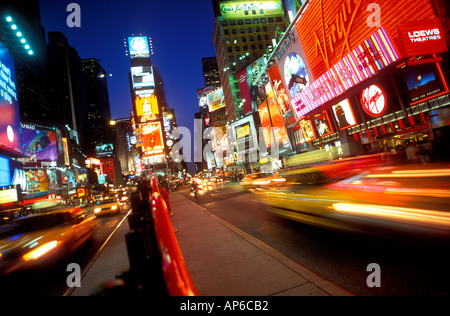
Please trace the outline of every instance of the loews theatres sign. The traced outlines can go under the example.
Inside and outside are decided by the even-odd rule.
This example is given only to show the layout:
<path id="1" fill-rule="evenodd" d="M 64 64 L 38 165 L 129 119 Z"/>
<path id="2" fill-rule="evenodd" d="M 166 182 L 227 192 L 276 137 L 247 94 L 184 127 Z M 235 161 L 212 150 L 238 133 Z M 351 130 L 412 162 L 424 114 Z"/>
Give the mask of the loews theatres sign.
<path id="1" fill-rule="evenodd" d="M 296 26 L 303 47 L 314 78 L 319 77 L 373 34 L 379 27 L 369 23 L 373 13 L 370 9 L 374 2 L 381 8 L 380 12 L 381 16 L 380 21 L 382 26 L 390 36 L 395 45 L 400 45 L 398 25 L 406 22 L 431 19 L 435 18 L 430 0 L 405 0 L 401 1 L 381 0 L 338 0 L 334 1 L 316 0 L 311 3 Z"/>

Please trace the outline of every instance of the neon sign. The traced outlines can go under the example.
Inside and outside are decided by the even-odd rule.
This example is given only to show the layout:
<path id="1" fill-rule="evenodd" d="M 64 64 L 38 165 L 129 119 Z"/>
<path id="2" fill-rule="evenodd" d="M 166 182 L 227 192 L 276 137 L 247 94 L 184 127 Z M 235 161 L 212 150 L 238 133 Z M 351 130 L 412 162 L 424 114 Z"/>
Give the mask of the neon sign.
<path id="1" fill-rule="evenodd" d="M 383 114 L 387 106 L 387 102 L 384 91 L 377 85 L 371 85 L 363 90 L 361 93 L 361 103 L 366 113 L 372 116 L 377 117 Z"/>
<path id="2" fill-rule="evenodd" d="M 372 76 L 382 69 L 399 60 L 399 56 L 384 29 L 382 27 L 371 35 L 371 36 L 342 59 L 311 84 L 303 89 L 298 95 L 293 98 L 292 103 L 293 110 L 298 120 L 323 104 L 335 98 L 351 88 Z"/>

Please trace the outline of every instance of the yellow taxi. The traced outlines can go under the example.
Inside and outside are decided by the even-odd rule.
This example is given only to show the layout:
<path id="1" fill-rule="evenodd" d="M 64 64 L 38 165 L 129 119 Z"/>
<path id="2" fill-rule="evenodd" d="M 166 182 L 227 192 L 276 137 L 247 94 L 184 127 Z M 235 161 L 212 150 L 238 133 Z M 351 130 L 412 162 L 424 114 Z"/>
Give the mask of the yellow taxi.
<path id="1" fill-rule="evenodd" d="M 8 274 L 15 271 L 41 267 L 54 264 L 79 247 L 92 237 L 96 226 L 95 216 L 79 207 L 75 207 L 46 212 L 19 218 L 9 225 L 0 226 L 0 275 Z"/>

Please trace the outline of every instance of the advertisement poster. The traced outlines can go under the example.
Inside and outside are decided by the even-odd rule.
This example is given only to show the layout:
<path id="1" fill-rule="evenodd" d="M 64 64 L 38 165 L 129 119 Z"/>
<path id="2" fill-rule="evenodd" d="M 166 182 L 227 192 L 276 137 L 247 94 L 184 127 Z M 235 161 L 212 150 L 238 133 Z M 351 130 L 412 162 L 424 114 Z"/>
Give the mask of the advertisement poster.
<path id="1" fill-rule="evenodd" d="M 277 100 L 277 102 L 283 115 L 284 114 L 290 111 L 291 111 L 289 103 L 289 99 L 287 95 L 286 89 L 281 78 L 281 76 L 277 65 L 274 65 L 267 71 Z"/>
<path id="2" fill-rule="evenodd" d="M 273 137 L 271 134 L 272 132 L 270 127 L 275 127 L 274 132 L 275 136 L 278 141 L 280 148 L 290 148 L 290 143 L 285 124 L 284 118 L 281 114 L 275 99 L 274 94 L 272 89 L 270 89 L 267 94 L 267 100 L 269 104 L 269 108 L 265 100 L 259 108 L 259 113 L 262 127 L 267 127 L 264 131 L 264 139 L 268 147 L 272 146 L 271 145 L 271 140 Z"/>
<path id="3" fill-rule="evenodd" d="M 0 121 L 0 145 L 17 152 L 22 152 L 21 146 L 20 119 L 20 115 L 18 103 L 14 62 L 13 58 L 4 45 L 0 42 Z"/>
<path id="4" fill-rule="evenodd" d="M 29 196 L 37 196 L 46 195 L 50 193 L 50 190 L 46 170 L 42 169 L 38 170 L 28 170 L 24 173 L 26 173 L 27 183 L 27 187 L 26 191 L 27 191 Z"/>
<path id="5" fill-rule="evenodd" d="M 424 64 L 409 66 L 403 69 L 403 76 L 407 86 L 410 105 L 413 105 L 425 101 L 425 100 L 439 96 L 449 92 L 448 87 L 439 65 L 435 63 L 427 63 L 429 64 Z"/>
<path id="6" fill-rule="evenodd" d="M 348 99 L 346 99 L 331 107 L 334 114 L 340 130 L 343 130 L 357 124 L 357 122 L 351 106 Z"/>
<path id="7" fill-rule="evenodd" d="M 225 101 L 222 87 L 208 94 L 207 97 L 209 109 L 210 112 L 212 112 L 224 107 L 225 107 Z"/>
<path id="8" fill-rule="evenodd" d="M 316 127 L 317 133 L 318 131 L 318 136 L 321 137 L 331 134 L 333 131 L 332 127 L 327 111 L 323 111 L 323 112 L 314 116 L 313 120 Z"/>
<path id="9" fill-rule="evenodd" d="M 58 155 L 56 135 L 55 131 L 50 131 L 39 128 L 37 126 L 29 124 L 21 124 L 22 130 L 23 151 L 26 156 L 28 156 L 31 161 L 58 161 Z"/>
<path id="10" fill-rule="evenodd" d="M 157 98 L 155 94 L 154 94 L 149 97 L 141 97 L 137 96 L 135 100 L 136 108 L 136 115 L 140 118 L 140 122 L 146 122 L 150 120 L 156 120 L 159 114 L 159 108 Z"/>
<path id="11" fill-rule="evenodd" d="M 221 1 L 219 5 L 220 5 L 220 11 L 222 16 L 224 20 L 231 19 L 241 19 L 259 17 L 267 15 L 282 15 L 282 9 L 281 0 L 262 0 L 256 1 L 250 0 L 245 2 L 241 1 Z"/>
<path id="12" fill-rule="evenodd" d="M 294 27 L 279 45 L 274 55 L 279 74 L 273 71 L 271 73 L 273 80 L 277 78 L 281 79 L 287 96 L 290 102 L 302 92 L 304 88 L 309 86 L 314 79 L 311 74 L 311 71 L 305 55 L 296 29 Z M 278 90 L 281 85 L 277 84 Z"/>
<path id="13" fill-rule="evenodd" d="M 96 145 L 95 151 L 97 156 L 98 157 L 112 157 L 114 154 L 114 148 L 112 143 L 104 143 L 106 144 L 102 144 Z"/>
<path id="14" fill-rule="evenodd" d="M 158 120 L 158 122 L 154 122 L 148 123 L 142 125 L 142 130 L 143 146 L 142 148 L 144 156 L 150 156 L 159 155 L 164 153 L 164 146 L 162 130 L 161 124 Z"/>
<path id="15" fill-rule="evenodd" d="M 311 120 L 302 120 L 299 122 L 300 128 L 301 128 L 303 137 L 306 142 L 308 142 L 316 139 L 317 137 L 314 130 Z"/>
<path id="16" fill-rule="evenodd" d="M 243 103 L 244 115 L 246 115 L 252 113 L 252 103 L 250 94 L 250 90 L 248 81 L 248 77 L 246 69 L 244 69 L 239 72 L 238 73 L 238 79 L 241 95 L 241 96 Z"/>
<path id="17" fill-rule="evenodd" d="M 144 57 L 149 57 L 150 55 L 150 49 L 148 39 L 148 37 L 144 36 L 141 36 L 137 37 L 128 37 L 128 42 L 129 54 L 131 58 Z"/>
<path id="18" fill-rule="evenodd" d="M 209 86 L 201 89 L 197 89 L 198 98 L 199 102 L 199 107 L 202 108 L 206 108 L 208 107 L 208 103 L 207 94 L 208 94 L 214 91 L 214 87 L 213 86 Z"/>
<path id="19" fill-rule="evenodd" d="M 155 81 L 152 66 L 138 66 L 134 67 L 131 67 L 131 71 L 133 86 L 134 89 L 138 89 L 145 88 L 155 87 Z"/>

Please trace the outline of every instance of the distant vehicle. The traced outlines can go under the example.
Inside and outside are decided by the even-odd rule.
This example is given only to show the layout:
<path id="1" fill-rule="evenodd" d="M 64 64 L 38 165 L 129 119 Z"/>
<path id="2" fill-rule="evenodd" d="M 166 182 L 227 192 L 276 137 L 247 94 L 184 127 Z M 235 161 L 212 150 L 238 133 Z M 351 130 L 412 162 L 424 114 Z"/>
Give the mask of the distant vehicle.
<path id="1" fill-rule="evenodd" d="M 97 216 L 112 214 L 117 215 L 120 213 L 120 206 L 119 202 L 116 197 L 107 197 L 102 200 L 95 203 L 94 212 Z"/>
<path id="2" fill-rule="evenodd" d="M 259 173 L 255 173 L 247 175 L 241 180 L 240 184 L 245 187 L 250 188 L 254 187 L 255 186 L 254 182 L 256 181 L 257 182 L 262 180 L 260 179 L 266 178 L 272 175 L 272 173 L 271 173 L 257 172 Z"/>
<path id="3" fill-rule="evenodd" d="M 95 216 L 91 215 L 79 207 L 75 207 L 27 216 L 16 219 L 12 224 L 2 226 L 0 232 L 0 275 L 4 275 L 17 271 L 33 268 L 38 268 L 53 264 L 64 258 L 67 254 L 77 249 L 92 237 L 96 225 Z"/>

